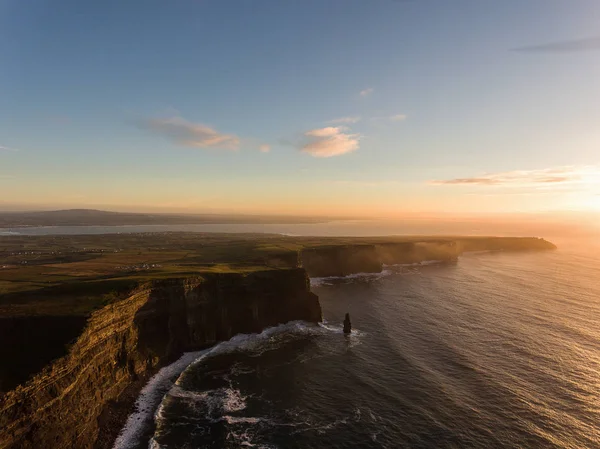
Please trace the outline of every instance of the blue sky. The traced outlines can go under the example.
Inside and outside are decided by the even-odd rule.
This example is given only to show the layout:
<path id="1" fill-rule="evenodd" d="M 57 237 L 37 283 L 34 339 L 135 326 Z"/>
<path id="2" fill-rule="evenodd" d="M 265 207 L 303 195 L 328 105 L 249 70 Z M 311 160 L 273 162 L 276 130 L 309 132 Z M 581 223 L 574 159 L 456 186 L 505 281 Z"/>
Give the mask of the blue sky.
<path id="1" fill-rule="evenodd" d="M 468 0 L 170 1 L 0 1 L 0 198 L 0 209 L 96 207 L 118 210 L 213 211 L 390 215 L 433 213 L 519 212 L 600 209 L 600 83 L 600 3 L 595 0 Z"/>

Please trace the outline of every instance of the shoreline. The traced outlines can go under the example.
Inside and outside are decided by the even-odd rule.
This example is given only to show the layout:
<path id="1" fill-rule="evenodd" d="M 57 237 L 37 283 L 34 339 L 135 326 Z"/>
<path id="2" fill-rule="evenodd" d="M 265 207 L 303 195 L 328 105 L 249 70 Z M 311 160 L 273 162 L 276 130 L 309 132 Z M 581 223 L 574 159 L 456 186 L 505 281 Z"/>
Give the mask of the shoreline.
<path id="1" fill-rule="evenodd" d="M 44 326 L 34 326 L 42 335 L 37 340 L 27 333 L 24 339 L 14 331 L 7 336 L 28 350 L 9 355 L 30 379 L 9 394 L 6 404 L 0 411 L 0 447 L 20 447 L 24 441 L 42 447 L 51 443 L 61 447 L 128 448 L 153 435 L 156 406 L 177 377 L 174 369 L 168 367 L 187 350 L 233 337 L 236 343 L 248 333 L 297 320 L 318 322 L 323 318 L 318 296 L 309 288 L 321 279 L 387 275 L 386 265 L 443 260 L 455 260 L 462 250 L 545 250 L 557 247 L 540 238 L 414 238 L 322 238 L 290 239 L 243 236 L 233 240 L 228 236 L 185 233 L 160 236 L 88 236 L 71 238 L 39 237 L 32 246 L 28 239 L 6 239 L 5 260 L 15 265 L 15 271 L 7 271 L 5 291 L 14 293 L 3 305 L 6 317 L 14 327 L 18 324 L 14 317 L 30 314 L 48 316 Z M 61 314 L 68 313 L 87 318 L 69 336 L 58 335 Z M 33 353 L 54 360 L 38 372 L 26 365 Z M 24 286 L 22 278 L 33 270 L 38 275 Z M 54 397 L 67 395 L 69 401 L 47 401 Z M 189 264 L 181 265 L 189 254 L 194 255 Z M 182 360 L 176 365 L 184 368 L 189 364 Z M 149 267 L 156 268 L 149 272 L 138 272 Z M 77 381 L 84 375 L 87 382 Z"/>
<path id="2" fill-rule="evenodd" d="M 132 381 L 123 391 L 116 400 L 110 401 L 105 404 L 101 413 L 97 420 L 98 424 L 98 435 L 93 447 L 97 449 L 112 449 L 119 442 L 119 438 L 123 434 L 126 442 L 131 436 L 131 430 L 135 434 L 139 431 L 138 440 L 143 441 L 148 441 L 154 433 L 155 427 L 154 416 L 164 396 L 175 383 L 183 371 L 199 357 L 206 353 L 217 345 L 211 344 L 202 347 L 195 351 L 184 352 L 168 359 Z M 139 428 L 131 428 L 130 416 L 135 418 L 135 424 L 140 424 Z M 143 415 L 150 413 L 149 418 Z M 150 391 L 144 391 L 148 386 Z"/>
<path id="3" fill-rule="evenodd" d="M 142 390 L 148 383 L 153 376 L 158 373 L 164 366 L 159 366 L 130 383 L 119 396 L 117 400 L 109 402 L 103 406 L 103 410 L 98 418 L 98 435 L 93 447 L 96 449 L 112 449 L 117 439 L 124 427 L 129 416 L 137 410 L 136 403 Z"/>

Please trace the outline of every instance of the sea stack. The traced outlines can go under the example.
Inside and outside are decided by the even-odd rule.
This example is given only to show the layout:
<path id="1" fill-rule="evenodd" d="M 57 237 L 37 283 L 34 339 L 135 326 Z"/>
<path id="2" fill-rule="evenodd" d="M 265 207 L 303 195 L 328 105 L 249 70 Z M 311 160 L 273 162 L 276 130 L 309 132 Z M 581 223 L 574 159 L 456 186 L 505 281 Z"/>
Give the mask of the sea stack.
<path id="1" fill-rule="evenodd" d="M 344 334 L 350 334 L 351 332 L 351 325 L 350 316 L 348 312 L 347 314 L 346 312 L 345 317 L 343 324 L 343 330 Z"/>

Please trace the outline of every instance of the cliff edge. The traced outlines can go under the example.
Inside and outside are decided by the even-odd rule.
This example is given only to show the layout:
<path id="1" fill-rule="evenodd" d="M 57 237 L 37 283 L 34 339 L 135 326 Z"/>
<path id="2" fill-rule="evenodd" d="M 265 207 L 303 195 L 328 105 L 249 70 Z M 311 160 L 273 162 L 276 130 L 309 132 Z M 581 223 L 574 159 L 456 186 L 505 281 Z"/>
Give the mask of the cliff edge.
<path id="1" fill-rule="evenodd" d="M 317 295 L 311 293 L 308 276 L 303 269 L 258 271 L 250 273 L 213 273 L 195 277 L 168 278 L 142 283 L 125 299 L 106 306 L 92 314 L 82 332 L 65 356 L 53 362 L 29 381 L 0 397 L 0 448 L 93 448 L 98 435 L 98 419 L 106 405 L 117 398 L 132 382 L 174 359 L 184 352 L 198 349 L 229 338 L 238 333 L 258 332 L 267 327 L 294 320 L 321 321 L 321 310 Z"/>
<path id="2" fill-rule="evenodd" d="M 358 273 L 378 273 L 382 271 L 383 265 L 410 264 L 433 260 L 450 262 L 455 261 L 465 252 L 482 251 L 536 251 L 555 250 L 557 246 L 541 238 L 517 237 L 469 237 L 415 238 L 406 237 L 404 241 L 395 241 L 391 238 L 369 238 L 359 243 L 350 244 L 344 243 L 308 246 L 300 251 L 300 264 L 308 273 L 312 277 L 330 277 L 345 276 Z"/>

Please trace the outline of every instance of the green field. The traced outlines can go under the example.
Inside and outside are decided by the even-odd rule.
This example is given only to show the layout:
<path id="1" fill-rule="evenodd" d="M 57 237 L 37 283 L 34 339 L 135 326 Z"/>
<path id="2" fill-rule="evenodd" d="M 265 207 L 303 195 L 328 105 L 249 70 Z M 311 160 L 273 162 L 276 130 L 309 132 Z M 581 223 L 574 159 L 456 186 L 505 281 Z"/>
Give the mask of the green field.
<path id="1" fill-rule="evenodd" d="M 510 239 L 438 237 L 385 237 L 351 238 L 294 237 L 260 234 L 176 233 L 159 233 L 62 236 L 0 236 L 0 316 L 47 315 L 84 315 L 110 302 L 120 298 L 141 282 L 146 280 L 167 277 L 180 277 L 212 272 L 247 272 L 268 268 L 273 269 L 294 267 L 298 262 L 298 252 L 303 249 L 327 246 L 405 242 L 441 242 L 459 239 L 478 249 L 478 245 L 485 249 L 492 240 L 506 244 Z M 513 239 L 516 245 L 522 245 L 518 239 Z M 530 245 L 531 239 L 524 242 Z"/>

